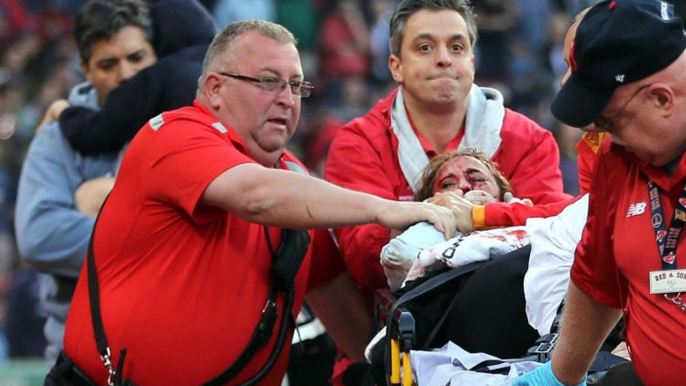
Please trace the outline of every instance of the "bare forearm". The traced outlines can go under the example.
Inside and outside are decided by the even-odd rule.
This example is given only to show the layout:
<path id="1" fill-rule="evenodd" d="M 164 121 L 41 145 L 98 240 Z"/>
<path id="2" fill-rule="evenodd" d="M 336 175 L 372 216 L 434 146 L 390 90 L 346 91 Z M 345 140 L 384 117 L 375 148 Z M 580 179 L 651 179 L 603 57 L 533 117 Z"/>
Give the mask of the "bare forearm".
<path id="1" fill-rule="evenodd" d="M 312 290 L 306 297 L 307 302 L 327 329 L 329 334 L 340 348 L 354 361 L 364 360 L 364 350 L 368 342 L 371 329 L 371 316 L 368 311 L 361 293 L 347 273 L 343 273 L 331 282 Z"/>
<path id="2" fill-rule="evenodd" d="M 447 234 L 452 234 L 456 226 L 454 219 L 448 209 L 425 203 L 390 201 L 368 194 L 347 190 L 321 180 L 293 172 L 263 168 L 255 164 L 242 164 L 227 170 L 210 183 L 201 199 L 202 203 L 223 208 L 249 221 L 267 225 L 300 229 L 329 228 L 371 223 L 377 223 L 385 227 L 395 229 L 403 229 L 416 222 L 428 221 Z"/>
<path id="3" fill-rule="evenodd" d="M 238 207 L 245 211 L 238 214 L 248 220 L 260 223 L 267 223 L 278 226 L 288 226 L 297 228 L 328 227 L 337 227 L 363 223 L 376 222 L 375 215 L 383 203 L 375 196 L 343 189 L 320 180 L 295 173 L 287 173 L 271 170 L 265 170 L 269 173 L 260 181 L 256 181 L 244 195 L 244 203 Z"/>
<path id="4" fill-rule="evenodd" d="M 577 384 L 583 379 L 591 363 L 602 343 L 621 316 L 621 310 L 608 307 L 596 301 L 587 295 L 572 283 L 570 283 L 563 319 L 562 330 L 559 343 L 555 349 L 555 354 L 553 358 L 553 370 L 556 377 L 565 384 Z"/>

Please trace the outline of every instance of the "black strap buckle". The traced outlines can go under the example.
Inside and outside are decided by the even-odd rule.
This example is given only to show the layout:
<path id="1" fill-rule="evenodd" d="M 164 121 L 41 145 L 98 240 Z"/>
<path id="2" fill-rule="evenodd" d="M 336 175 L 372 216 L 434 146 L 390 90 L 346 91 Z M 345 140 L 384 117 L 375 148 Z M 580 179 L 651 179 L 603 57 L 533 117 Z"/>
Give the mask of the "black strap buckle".
<path id="1" fill-rule="evenodd" d="M 262 312 L 258 327 L 258 338 L 260 342 L 260 346 L 267 345 L 272 335 L 273 327 L 278 316 L 278 310 L 276 306 L 276 302 L 270 298 L 267 301 L 262 311 Z"/>

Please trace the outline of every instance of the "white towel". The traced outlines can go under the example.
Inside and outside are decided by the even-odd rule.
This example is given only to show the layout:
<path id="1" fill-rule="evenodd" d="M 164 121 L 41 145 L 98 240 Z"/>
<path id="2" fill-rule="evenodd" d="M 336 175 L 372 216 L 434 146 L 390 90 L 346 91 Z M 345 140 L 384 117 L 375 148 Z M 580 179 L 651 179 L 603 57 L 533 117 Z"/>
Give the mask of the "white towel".
<path id="1" fill-rule="evenodd" d="M 524 226 L 513 227 L 473 232 L 467 235 L 459 236 L 446 241 L 424 249 L 419 253 L 419 257 L 413 264 L 407 276 L 407 281 L 412 280 L 422 276 L 427 272 L 449 267 L 454 269 L 471 263 L 496 258 L 529 244 L 529 238 L 534 229 Z"/>
<path id="2" fill-rule="evenodd" d="M 502 141 L 500 135 L 505 113 L 502 94 L 495 89 L 483 88 L 473 85 L 470 91 L 465 121 L 465 134 L 458 148 L 460 149 L 473 148 L 483 152 L 491 158 L 498 149 Z M 414 132 L 407 116 L 404 103 L 403 89 L 400 87 L 393 104 L 391 115 L 391 126 L 399 141 L 398 156 L 402 172 L 414 192 L 418 190 L 422 171 L 429 161 L 417 136 Z"/>

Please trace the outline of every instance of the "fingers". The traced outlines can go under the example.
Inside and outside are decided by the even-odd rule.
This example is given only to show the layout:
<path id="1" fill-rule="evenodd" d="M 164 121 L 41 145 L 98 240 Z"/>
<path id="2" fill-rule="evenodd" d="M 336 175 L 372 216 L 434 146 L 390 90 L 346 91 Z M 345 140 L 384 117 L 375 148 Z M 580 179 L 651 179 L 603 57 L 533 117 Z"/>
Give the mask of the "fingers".
<path id="1" fill-rule="evenodd" d="M 457 228 L 457 221 L 452 210 L 446 207 L 429 204 L 433 207 L 429 209 L 434 212 L 436 220 L 429 220 L 436 228 L 438 230 L 443 233 L 444 237 L 448 239 L 452 238 Z"/>
<path id="2" fill-rule="evenodd" d="M 430 222 L 437 230 L 445 235 L 447 239 L 452 238 L 457 228 L 457 221 L 454 215 L 454 209 L 429 203 L 409 202 L 402 203 L 400 202 L 389 202 L 390 205 L 382 210 L 379 219 L 380 224 L 388 228 L 402 230 L 413 224 L 424 221 Z"/>
<path id="3" fill-rule="evenodd" d="M 452 238 L 458 225 L 451 209 L 443 206 L 439 206 L 431 203 L 421 203 L 424 214 L 426 217 L 421 220 L 424 221 L 428 221 L 439 231 L 444 235 L 446 239 Z"/>
<path id="4" fill-rule="evenodd" d="M 446 208 L 439 207 L 436 209 L 443 210 L 443 219 L 444 223 L 443 228 L 443 233 L 446 239 L 449 239 L 453 237 L 457 228 L 457 221 L 452 211 Z"/>
<path id="5" fill-rule="evenodd" d="M 452 191 L 450 192 L 444 192 L 438 193 L 431 198 L 429 202 L 433 204 L 446 207 L 451 209 L 456 208 L 469 208 L 471 211 L 472 203 L 461 195 L 461 191 L 457 192 Z"/>
<path id="6" fill-rule="evenodd" d="M 506 192 L 503 196 L 503 198 L 504 202 L 509 203 L 518 203 L 529 206 L 533 206 L 533 202 L 529 199 L 528 198 L 522 199 L 517 198 L 510 192 Z"/>
<path id="7" fill-rule="evenodd" d="M 51 104 L 45 113 L 43 118 L 40 123 L 36 129 L 35 134 L 37 135 L 43 128 L 47 124 L 58 120 L 60 115 L 64 110 L 70 106 L 68 101 L 63 99 L 59 99 Z"/>
<path id="8" fill-rule="evenodd" d="M 473 204 L 482 205 L 489 202 L 495 202 L 496 200 L 491 194 L 482 190 L 473 190 L 464 194 L 464 198 L 473 203 Z"/>

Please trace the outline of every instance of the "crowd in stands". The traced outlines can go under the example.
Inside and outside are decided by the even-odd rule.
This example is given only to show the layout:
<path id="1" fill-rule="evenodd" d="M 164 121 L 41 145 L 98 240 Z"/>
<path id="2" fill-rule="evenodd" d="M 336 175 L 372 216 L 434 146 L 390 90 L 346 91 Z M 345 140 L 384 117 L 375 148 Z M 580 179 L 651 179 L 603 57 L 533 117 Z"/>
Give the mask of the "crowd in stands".
<path id="1" fill-rule="evenodd" d="M 42 330 L 44 322 L 38 302 L 37 273 L 21 262 L 16 248 L 12 226 L 17 183 L 24 154 L 46 110 L 54 100 L 66 97 L 70 89 L 82 80 L 77 49 L 72 36 L 74 16 L 85 0 L 0 0 L 0 361 L 8 357 L 42 356 L 45 343 Z M 278 22 L 294 33 L 298 40 L 305 78 L 315 85 L 312 97 L 304 102 L 301 120 L 295 137 L 289 147 L 317 175 L 322 176 L 328 148 L 337 129 L 355 117 L 365 115 L 374 104 L 396 86 L 388 69 L 389 18 L 396 5 L 396 0 L 251 0 L 248 7 L 245 0 L 200 0 L 214 16 L 219 28 L 239 19 L 264 19 Z M 597 0 L 473 0 L 479 32 L 476 50 L 476 84 L 501 90 L 506 106 L 527 116 L 554 134 L 560 149 L 565 191 L 573 196 L 579 193 L 575 146 L 583 132 L 558 123 L 549 111 L 550 102 L 567 67 L 562 58 L 564 36 L 573 16 Z M 677 12 L 683 16 L 685 8 L 677 6 Z"/>

